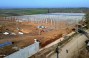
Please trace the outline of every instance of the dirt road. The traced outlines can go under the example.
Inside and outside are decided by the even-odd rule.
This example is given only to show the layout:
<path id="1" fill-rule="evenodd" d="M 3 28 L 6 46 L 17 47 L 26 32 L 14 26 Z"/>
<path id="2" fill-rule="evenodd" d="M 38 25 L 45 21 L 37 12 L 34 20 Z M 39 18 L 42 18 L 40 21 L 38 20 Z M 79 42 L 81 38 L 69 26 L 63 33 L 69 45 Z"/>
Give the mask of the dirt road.
<path id="1" fill-rule="evenodd" d="M 78 51 L 85 45 L 85 41 L 87 38 L 83 35 L 79 34 L 79 35 L 73 37 L 72 40 L 71 40 L 60 49 L 58 50 L 61 50 L 59 54 L 59 58 L 72 58 L 72 56 L 77 54 L 78 56 Z M 57 58 L 57 54 L 55 53 L 51 55 L 50 58 Z M 76 58 L 75 55 L 74 58 Z"/>

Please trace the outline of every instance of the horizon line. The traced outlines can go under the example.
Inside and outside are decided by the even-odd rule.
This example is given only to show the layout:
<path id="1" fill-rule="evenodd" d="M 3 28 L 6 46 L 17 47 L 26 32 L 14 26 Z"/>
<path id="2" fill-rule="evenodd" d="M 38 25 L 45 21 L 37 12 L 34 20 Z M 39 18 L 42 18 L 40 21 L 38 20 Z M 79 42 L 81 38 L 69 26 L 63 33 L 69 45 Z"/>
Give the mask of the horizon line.
<path id="1" fill-rule="evenodd" d="M 0 8 L 1 9 L 49 9 L 56 8 L 54 9 L 59 8 L 89 8 L 89 7 L 28 7 L 30 8 L 26 7 L 28 8 L 22 7 L 23 8 L 18 7 L 20 8 Z"/>

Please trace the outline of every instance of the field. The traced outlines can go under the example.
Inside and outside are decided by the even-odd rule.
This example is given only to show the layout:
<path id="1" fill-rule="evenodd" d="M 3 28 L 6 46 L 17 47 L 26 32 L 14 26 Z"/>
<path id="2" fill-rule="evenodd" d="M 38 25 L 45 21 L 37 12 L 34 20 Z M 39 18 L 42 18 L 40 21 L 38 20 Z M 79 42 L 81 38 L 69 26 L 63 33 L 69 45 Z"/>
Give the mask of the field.
<path id="1" fill-rule="evenodd" d="M 21 8 L 23 9 L 0 9 L 0 14 L 1 18 L 3 16 L 15 16 L 26 15 L 39 14 L 52 13 L 84 13 L 88 11 L 89 9 L 89 8 L 25 8 L 27 9 Z"/>

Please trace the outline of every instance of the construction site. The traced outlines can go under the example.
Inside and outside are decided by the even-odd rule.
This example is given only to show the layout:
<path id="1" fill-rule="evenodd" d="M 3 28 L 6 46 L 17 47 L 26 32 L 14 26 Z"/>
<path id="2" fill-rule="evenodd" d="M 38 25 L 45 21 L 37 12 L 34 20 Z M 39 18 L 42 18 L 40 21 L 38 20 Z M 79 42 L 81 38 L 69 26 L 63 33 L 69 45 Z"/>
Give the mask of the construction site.
<path id="1" fill-rule="evenodd" d="M 89 58 L 89 0 L 0 0 L 0 58 Z"/>
<path id="2" fill-rule="evenodd" d="M 24 20 L 20 18 L 15 17 L 15 16 L 11 17 L 0 17 L 0 45 L 1 43 L 0 48 L 0 58 L 2 58 L 11 54 L 15 52 L 19 51 L 19 50 L 24 48 L 35 43 L 35 40 L 39 42 L 40 42 L 39 45 L 40 46 L 39 49 L 41 49 L 48 45 L 49 44 L 57 40 L 62 37 L 67 37 L 65 36 L 71 33 L 72 31 L 73 33 L 73 29 L 76 28 L 76 24 L 78 24 L 78 22 L 74 21 L 76 22 L 72 22 L 70 23 L 66 20 L 57 21 L 49 18 L 41 20 L 29 20 L 30 18 L 28 20 Z"/>

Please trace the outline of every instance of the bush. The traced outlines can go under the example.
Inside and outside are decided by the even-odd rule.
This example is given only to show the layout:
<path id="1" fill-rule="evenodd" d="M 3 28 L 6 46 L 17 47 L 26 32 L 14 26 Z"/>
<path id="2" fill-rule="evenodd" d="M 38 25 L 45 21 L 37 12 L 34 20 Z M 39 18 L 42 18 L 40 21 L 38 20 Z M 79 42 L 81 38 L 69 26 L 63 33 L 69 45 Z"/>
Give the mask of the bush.
<path id="1" fill-rule="evenodd" d="M 86 13 L 85 17 L 85 21 L 88 28 L 89 28 L 89 13 Z"/>

